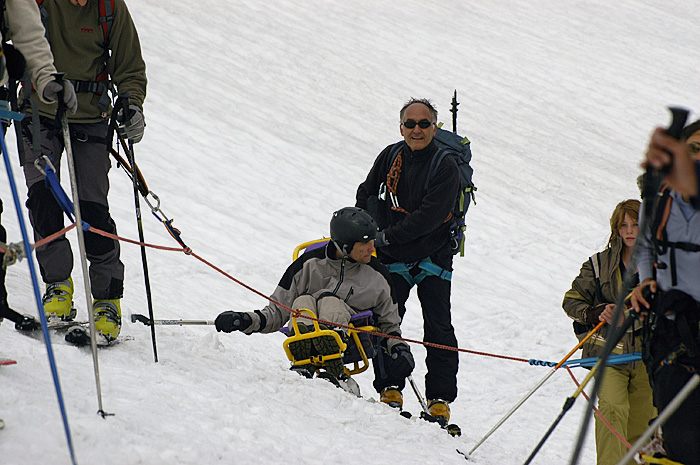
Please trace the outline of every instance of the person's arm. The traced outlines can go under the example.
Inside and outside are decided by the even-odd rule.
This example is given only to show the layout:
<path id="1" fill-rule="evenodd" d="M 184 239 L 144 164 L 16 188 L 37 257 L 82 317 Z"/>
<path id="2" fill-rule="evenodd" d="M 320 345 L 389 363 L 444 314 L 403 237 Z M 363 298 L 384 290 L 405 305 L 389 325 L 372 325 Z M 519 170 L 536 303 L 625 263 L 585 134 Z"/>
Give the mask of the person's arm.
<path id="1" fill-rule="evenodd" d="M 24 57 L 29 72 L 40 99 L 45 103 L 50 103 L 44 95 L 44 90 L 47 84 L 55 79 L 52 74 L 57 73 L 53 63 L 53 56 L 48 42 L 45 37 L 45 30 L 41 20 L 39 10 L 35 0 L 6 0 L 6 19 L 8 38 Z"/>
<path id="2" fill-rule="evenodd" d="M 129 92 L 130 96 L 129 103 L 135 105 L 142 110 L 146 94 L 147 81 L 146 74 L 146 66 L 142 56 L 141 47 L 137 31 L 124 0 L 114 0 L 114 19 L 111 30 L 109 46 L 112 52 L 108 62 L 109 73 L 117 87 L 119 94 L 123 95 Z"/>
<path id="3" fill-rule="evenodd" d="M 645 159 L 642 164 L 643 168 L 651 167 L 657 170 L 661 170 L 670 164 L 670 171 L 664 180 L 670 187 L 683 195 L 691 198 L 692 203 L 696 209 L 700 209 L 700 201 L 698 194 L 700 190 L 700 165 L 692 157 L 687 145 L 667 135 L 663 128 L 656 128 L 651 137 Z"/>
<path id="4" fill-rule="evenodd" d="M 593 306 L 595 299 L 595 278 L 592 265 L 589 259 L 582 266 L 579 274 L 572 283 L 571 289 L 566 292 L 562 303 L 562 307 L 569 317 L 583 324 L 597 324 L 599 316 L 605 308 L 599 305 L 595 308 Z"/>

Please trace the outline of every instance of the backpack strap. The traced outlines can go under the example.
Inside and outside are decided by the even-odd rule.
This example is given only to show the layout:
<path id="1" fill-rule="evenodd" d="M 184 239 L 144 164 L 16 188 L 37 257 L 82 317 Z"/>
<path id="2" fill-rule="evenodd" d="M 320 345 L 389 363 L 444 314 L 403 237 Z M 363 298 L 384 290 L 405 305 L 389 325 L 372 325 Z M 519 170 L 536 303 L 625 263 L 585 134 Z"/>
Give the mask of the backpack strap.
<path id="1" fill-rule="evenodd" d="M 602 294 L 602 289 L 600 277 L 600 267 L 601 265 L 600 252 L 599 252 L 589 258 L 593 270 L 595 283 L 594 303 L 593 307 L 603 302 L 604 298 Z"/>

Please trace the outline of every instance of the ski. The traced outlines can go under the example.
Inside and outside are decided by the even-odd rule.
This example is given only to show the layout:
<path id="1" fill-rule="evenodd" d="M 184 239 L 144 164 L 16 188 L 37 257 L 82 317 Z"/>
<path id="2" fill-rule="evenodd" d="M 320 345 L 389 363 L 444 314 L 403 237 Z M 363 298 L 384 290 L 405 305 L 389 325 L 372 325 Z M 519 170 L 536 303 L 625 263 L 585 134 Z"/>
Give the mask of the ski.
<path id="1" fill-rule="evenodd" d="M 15 360 L 4 358 L 0 358 L 0 366 L 4 366 L 17 364 L 17 361 Z"/>
<path id="2" fill-rule="evenodd" d="M 442 417 L 437 417 L 429 414 L 424 411 L 421 411 L 420 418 L 431 423 L 436 423 L 449 434 L 454 437 L 458 437 L 461 436 L 461 429 L 458 425 L 453 423 L 449 423 Z"/>

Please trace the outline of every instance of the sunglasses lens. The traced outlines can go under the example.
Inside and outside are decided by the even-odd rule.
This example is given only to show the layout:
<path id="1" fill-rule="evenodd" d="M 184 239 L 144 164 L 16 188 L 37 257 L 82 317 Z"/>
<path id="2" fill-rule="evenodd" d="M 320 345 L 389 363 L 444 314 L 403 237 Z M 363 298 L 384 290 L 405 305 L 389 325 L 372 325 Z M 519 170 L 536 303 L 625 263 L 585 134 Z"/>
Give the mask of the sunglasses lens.
<path id="1" fill-rule="evenodd" d="M 425 129 L 431 126 L 433 123 L 425 119 L 418 122 L 412 120 L 408 120 L 403 123 L 404 126 L 409 129 L 413 129 L 417 124 L 421 129 Z"/>

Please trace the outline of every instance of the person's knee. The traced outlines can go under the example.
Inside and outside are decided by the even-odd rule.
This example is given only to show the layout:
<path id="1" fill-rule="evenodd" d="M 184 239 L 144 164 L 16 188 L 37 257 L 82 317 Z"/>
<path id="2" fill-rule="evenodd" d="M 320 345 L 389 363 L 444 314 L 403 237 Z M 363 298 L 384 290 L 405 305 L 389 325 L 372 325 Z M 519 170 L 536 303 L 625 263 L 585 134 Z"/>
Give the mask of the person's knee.
<path id="1" fill-rule="evenodd" d="M 95 202 L 81 201 L 81 207 L 82 219 L 90 225 L 95 228 L 112 234 L 116 233 L 116 226 L 108 211 L 108 207 Z M 115 248 L 115 240 L 92 232 L 85 233 L 85 246 L 87 252 L 94 256 L 100 256 L 112 252 Z"/>
<path id="2" fill-rule="evenodd" d="M 41 237 L 46 237 L 62 229 L 64 224 L 63 219 L 63 212 L 52 193 L 43 182 L 37 182 L 29 188 L 28 197 L 26 204 L 31 213 L 32 223 L 35 230 L 39 233 Z"/>

